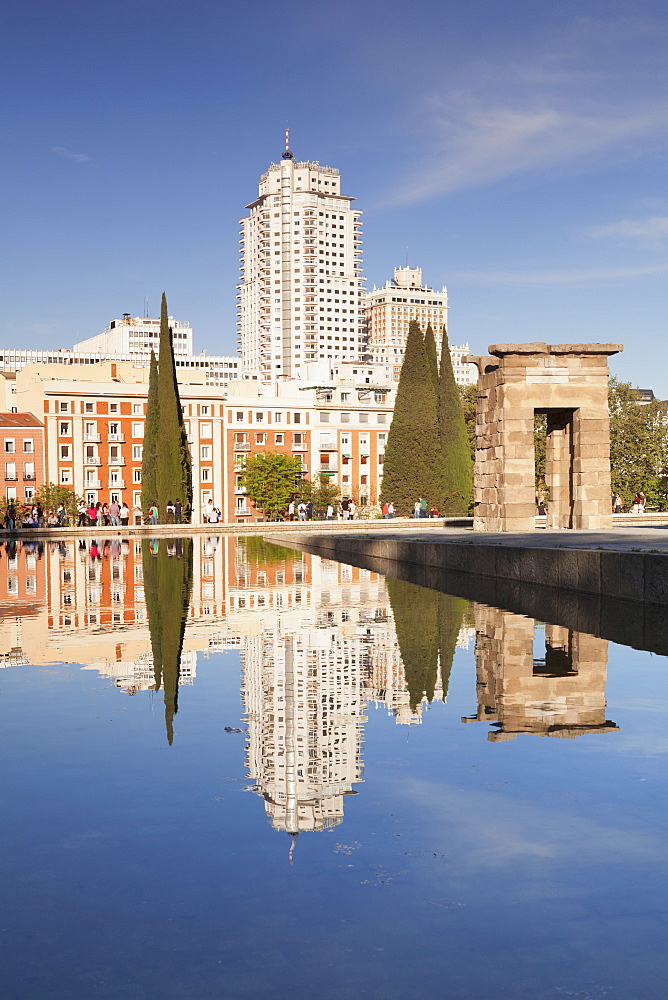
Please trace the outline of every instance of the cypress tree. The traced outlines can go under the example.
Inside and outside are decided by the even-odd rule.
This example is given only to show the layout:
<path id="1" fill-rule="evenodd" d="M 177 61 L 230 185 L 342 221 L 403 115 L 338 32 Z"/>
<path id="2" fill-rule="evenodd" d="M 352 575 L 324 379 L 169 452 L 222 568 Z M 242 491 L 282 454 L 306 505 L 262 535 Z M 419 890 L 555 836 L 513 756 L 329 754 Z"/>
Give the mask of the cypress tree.
<path id="1" fill-rule="evenodd" d="M 163 689 L 166 733 L 169 746 L 173 741 L 173 719 L 178 710 L 178 694 L 181 656 L 187 615 L 190 601 L 193 577 L 193 539 L 179 539 L 174 543 L 166 543 L 165 539 L 157 543 L 146 540 L 142 540 L 142 560 L 146 603 L 152 651 L 155 690 Z"/>
<path id="2" fill-rule="evenodd" d="M 162 296 L 157 388 L 158 434 L 156 449 L 156 502 L 164 519 L 167 503 L 179 497 L 186 509 L 192 505 L 192 464 L 179 395 L 174 358 L 172 332 L 169 326 L 166 298 L 164 292 Z"/>
<path id="3" fill-rule="evenodd" d="M 411 320 L 392 421 L 387 441 L 380 503 L 392 501 L 398 514 L 409 515 L 417 498 L 422 497 L 430 504 L 439 504 L 443 493 L 442 455 L 438 429 L 438 395 L 433 373 L 425 348 L 424 340 L 418 322 Z"/>
<path id="4" fill-rule="evenodd" d="M 386 583 L 393 615 L 399 649 L 404 668 L 404 675 L 410 698 L 410 707 L 414 712 L 425 694 L 430 703 L 433 699 L 438 670 L 439 634 L 438 623 L 439 593 L 408 582 L 387 578 Z"/>
<path id="5" fill-rule="evenodd" d="M 443 487 L 444 493 L 442 509 L 444 513 L 468 513 L 472 497 L 472 464 L 467 431 L 458 388 L 455 382 L 446 328 L 443 327 L 441 347 L 438 410 L 439 427 L 442 453 Z"/>
<path id="6" fill-rule="evenodd" d="M 436 344 L 432 327 L 428 323 L 424 338 L 425 351 L 431 372 L 432 371 L 435 384 L 438 392 L 439 379 L 438 360 Z"/>
<path id="7" fill-rule="evenodd" d="M 158 390 L 158 367 L 155 355 L 152 349 L 151 354 L 149 383 L 146 418 L 142 454 L 142 509 L 146 513 L 151 505 L 157 502 L 156 461 L 156 452 L 159 435 Z"/>

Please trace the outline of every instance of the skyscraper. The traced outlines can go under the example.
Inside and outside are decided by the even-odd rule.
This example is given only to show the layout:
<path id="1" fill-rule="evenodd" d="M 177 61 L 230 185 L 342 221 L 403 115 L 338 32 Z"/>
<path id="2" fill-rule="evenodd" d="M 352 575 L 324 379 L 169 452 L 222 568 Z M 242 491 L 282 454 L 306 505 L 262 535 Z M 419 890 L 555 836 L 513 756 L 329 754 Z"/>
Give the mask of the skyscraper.
<path id="1" fill-rule="evenodd" d="M 341 194 L 339 170 L 308 161 L 297 162 L 289 149 L 286 130 L 286 147 L 279 164 L 272 164 L 260 178 L 258 198 L 248 206 L 249 215 L 240 220 L 240 282 L 238 288 L 238 335 L 243 367 L 261 371 L 264 377 L 299 376 L 308 362 L 358 360 L 361 344 L 361 212 L 352 208 L 353 198 Z"/>

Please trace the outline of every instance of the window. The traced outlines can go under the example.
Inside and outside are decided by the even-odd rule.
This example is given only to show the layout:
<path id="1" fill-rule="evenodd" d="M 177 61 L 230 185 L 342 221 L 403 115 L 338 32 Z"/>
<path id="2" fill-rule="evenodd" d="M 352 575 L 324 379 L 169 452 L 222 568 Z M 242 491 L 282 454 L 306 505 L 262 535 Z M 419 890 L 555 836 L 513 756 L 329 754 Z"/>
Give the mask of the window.
<path id="1" fill-rule="evenodd" d="M 262 412 L 256 412 L 255 414 L 255 418 L 257 423 L 263 422 L 264 417 L 264 413 Z"/>
<path id="2" fill-rule="evenodd" d="M 24 462 L 24 480 L 29 481 L 35 479 L 35 467 L 34 462 Z"/>
<path id="3" fill-rule="evenodd" d="M 368 423 L 369 421 L 369 414 L 366 412 L 359 412 L 358 417 L 359 415 L 359 422 L 362 423 Z"/>
<path id="4" fill-rule="evenodd" d="M 69 411 L 69 403 L 67 402 L 60 402 L 59 407 L 59 412 L 64 413 L 68 413 Z"/>
<path id="5" fill-rule="evenodd" d="M 302 443 L 302 439 L 303 435 L 300 433 L 294 433 L 293 436 L 293 444 L 296 445 L 301 445 Z"/>
<path id="6" fill-rule="evenodd" d="M 119 413 L 119 404 L 115 402 L 111 403 L 109 403 L 109 413 L 111 414 L 115 414 Z"/>
<path id="7" fill-rule="evenodd" d="M 329 412 L 321 411 L 320 414 L 320 422 L 330 422 L 330 414 Z"/>
<path id="8" fill-rule="evenodd" d="M 119 445 L 110 445 L 109 450 L 109 463 L 117 463 L 121 461 L 121 451 Z"/>
<path id="9" fill-rule="evenodd" d="M 95 403 L 91 402 L 85 402 L 84 407 L 85 413 L 92 413 L 96 412 L 95 409 Z"/>
<path id="10" fill-rule="evenodd" d="M 71 484 L 71 469 L 60 469 L 60 485 L 67 485 Z"/>
<path id="11" fill-rule="evenodd" d="M 301 423 L 301 414 L 299 413 L 294 413 L 293 416 L 293 423 L 297 424 Z"/>
<path id="12" fill-rule="evenodd" d="M 5 480 L 17 480 L 16 467 L 16 462 L 7 462 L 5 466 Z"/>
<path id="13" fill-rule="evenodd" d="M 341 423 L 349 423 L 350 421 L 350 413 L 348 412 L 342 412 L 341 415 Z"/>
<path id="14" fill-rule="evenodd" d="M 267 435 L 263 433 L 256 433 L 255 440 L 256 444 L 261 445 L 265 444 L 267 440 Z"/>
<path id="15" fill-rule="evenodd" d="M 137 461 L 141 461 L 143 456 L 143 445 L 133 445 L 132 454 L 133 460 Z"/>
<path id="16" fill-rule="evenodd" d="M 211 461 L 211 446 L 207 445 L 200 446 L 200 456 L 201 460 L 207 461 Z"/>
<path id="17" fill-rule="evenodd" d="M 144 427 L 143 423 L 139 422 L 132 422 L 132 436 L 135 438 L 143 438 L 144 434 Z"/>
<path id="18" fill-rule="evenodd" d="M 141 470 L 140 468 L 136 468 L 134 469 L 133 470 L 133 482 L 136 483 L 141 483 Z"/>
<path id="19" fill-rule="evenodd" d="M 70 459 L 70 445 L 60 445 L 60 456 L 61 460 L 65 459 L 66 461 Z"/>
<path id="20" fill-rule="evenodd" d="M 23 439 L 23 449 L 24 453 L 34 453 L 34 439 Z"/>
<path id="21" fill-rule="evenodd" d="M 282 418 L 283 414 L 280 412 L 275 412 L 274 415 L 274 422 L 275 424 L 282 423 Z"/>
<path id="22" fill-rule="evenodd" d="M 276 445 L 282 445 L 284 442 L 284 434 L 282 433 L 276 433 L 274 436 L 274 441 Z"/>
<path id="23" fill-rule="evenodd" d="M 349 392 L 341 392 L 341 401 L 344 402 L 348 402 L 350 397 L 350 396 Z"/>
<path id="24" fill-rule="evenodd" d="M 387 421 L 387 414 L 383 413 L 378 413 L 377 416 L 377 423 L 380 424 L 385 424 Z"/>
<path id="25" fill-rule="evenodd" d="M 211 472 L 210 468 L 206 467 L 201 469 L 201 482 L 210 482 L 211 480 L 210 474 Z"/>
<path id="26" fill-rule="evenodd" d="M 5 447 L 4 449 L 6 453 L 15 453 L 15 439 L 5 439 Z"/>
<path id="27" fill-rule="evenodd" d="M 133 403 L 132 406 L 132 413 L 135 415 L 142 414 L 143 410 L 142 409 L 142 403 Z"/>
<path id="28" fill-rule="evenodd" d="M 236 422 L 244 422 L 244 415 L 243 411 L 236 411 Z"/>
<path id="29" fill-rule="evenodd" d="M 209 405 L 202 405 L 200 408 L 200 415 L 203 416 L 208 416 L 210 412 L 210 408 Z"/>
<path id="30" fill-rule="evenodd" d="M 200 438 L 212 438 L 212 424 L 208 422 L 200 424 Z"/>

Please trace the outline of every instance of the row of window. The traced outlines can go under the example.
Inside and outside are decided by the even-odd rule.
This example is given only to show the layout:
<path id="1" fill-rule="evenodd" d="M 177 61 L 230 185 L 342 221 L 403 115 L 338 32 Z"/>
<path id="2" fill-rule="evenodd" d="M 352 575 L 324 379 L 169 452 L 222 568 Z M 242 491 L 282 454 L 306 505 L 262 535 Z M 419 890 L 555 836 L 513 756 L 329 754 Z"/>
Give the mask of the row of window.
<path id="1" fill-rule="evenodd" d="M 84 439 L 93 439 L 98 440 L 100 436 L 97 422 L 84 422 Z M 116 438 L 120 439 L 122 435 L 122 423 L 113 421 L 108 423 L 107 428 L 108 438 L 112 440 Z M 131 422 L 131 433 L 133 438 L 144 438 L 144 422 Z M 68 437 L 72 435 L 72 422 L 60 420 L 59 425 L 59 436 Z M 204 438 L 212 438 L 212 423 L 205 422 L 199 424 L 199 437 Z M 186 432 L 190 433 L 190 423 L 185 421 Z"/>
<path id="2" fill-rule="evenodd" d="M 17 443 L 15 439 L 6 438 L 4 442 L 4 451 L 7 453 L 15 453 L 17 450 Z M 29 438 L 27 439 L 23 439 L 22 444 L 22 449 L 24 453 L 34 453 L 34 438 Z"/>
<path id="3" fill-rule="evenodd" d="M 75 402 L 59 401 L 57 405 L 57 409 L 59 413 L 76 413 Z M 199 404 L 199 416 L 214 416 L 213 409 L 211 404 Z M 98 402 L 84 402 L 84 407 L 83 412 L 86 414 L 98 413 Z M 132 405 L 132 415 L 145 414 L 145 404 L 141 402 L 134 402 Z M 109 414 L 121 414 L 121 404 L 118 402 L 110 402 L 107 404 Z M 196 404 L 183 404 L 183 412 L 193 415 L 190 406 L 196 406 Z"/>

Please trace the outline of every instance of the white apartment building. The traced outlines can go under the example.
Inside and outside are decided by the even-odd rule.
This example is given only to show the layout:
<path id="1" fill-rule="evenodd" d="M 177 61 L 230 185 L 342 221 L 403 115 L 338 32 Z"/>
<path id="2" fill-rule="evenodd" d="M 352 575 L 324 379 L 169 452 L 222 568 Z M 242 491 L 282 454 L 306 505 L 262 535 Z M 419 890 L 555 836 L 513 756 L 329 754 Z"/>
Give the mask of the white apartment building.
<path id="1" fill-rule="evenodd" d="M 157 355 L 159 350 L 160 318 L 131 318 L 130 314 L 124 313 L 121 319 L 113 319 L 102 333 L 75 344 L 74 351 L 88 353 L 119 354 L 142 354 L 149 355 L 152 349 Z M 174 354 L 184 356 L 193 354 L 193 334 L 189 322 L 178 321 L 169 315 L 168 320 L 172 330 Z"/>
<path id="2" fill-rule="evenodd" d="M 448 295 L 445 285 L 440 292 L 423 285 L 421 268 L 404 267 L 394 269 L 394 278 L 379 289 L 374 286 L 373 290 L 363 295 L 363 311 L 365 343 L 363 353 L 364 360 L 374 364 L 395 366 L 397 379 L 402 365 L 409 325 L 412 320 L 418 321 L 423 331 L 431 324 L 439 348 L 443 328 L 447 328 Z M 450 350 L 455 380 L 459 385 L 474 384 L 477 380 L 476 365 L 463 363 L 463 358 L 470 352 L 468 343 L 459 346 L 451 345 Z"/>
<path id="3" fill-rule="evenodd" d="M 250 215 L 240 220 L 240 282 L 238 286 L 238 338 L 244 370 L 260 370 L 266 379 L 281 376 L 297 377 L 308 362 L 358 360 L 361 344 L 361 300 L 362 292 L 360 211 L 352 209 L 353 198 L 341 194 L 339 170 L 308 161 L 296 161 L 287 147 L 279 164 L 272 163 L 260 180 L 258 198 L 247 207 Z"/>

